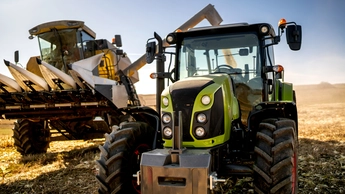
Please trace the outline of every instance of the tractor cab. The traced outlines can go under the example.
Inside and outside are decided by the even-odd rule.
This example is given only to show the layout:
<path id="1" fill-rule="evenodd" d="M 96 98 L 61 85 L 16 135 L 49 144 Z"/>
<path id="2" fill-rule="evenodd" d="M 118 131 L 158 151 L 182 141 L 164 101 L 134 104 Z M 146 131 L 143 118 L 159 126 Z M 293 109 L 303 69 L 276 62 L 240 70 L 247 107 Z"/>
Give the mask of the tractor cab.
<path id="1" fill-rule="evenodd" d="M 274 80 L 281 78 L 280 74 L 283 69 L 283 66 L 275 66 L 273 49 L 273 45 L 278 44 L 280 37 L 276 35 L 272 26 L 266 23 L 254 24 L 241 23 L 228 25 L 193 28 L 186 32 L 175 32 L 168 35 L 166 39 L 169 44 L 175 44 L 176 48 L 175 68 L 172 73 L 174 80 L 181 80 L 196 76 L 203 76 L 211 74 L 228 74 L 230 77 L 232 88 L 239 103 L 241 110 L 242 121 L 246 126 L 248 116 L 253 107 L 260 103 L 260 102 L 274 100 L 274 89 L 275 84 Z M 292 35 L 292 31 L 298 32 L 293 24 L 287 33 L 287 37 Z M 293 43 L 297 50 L 300 45 L 296 42 Z"/>

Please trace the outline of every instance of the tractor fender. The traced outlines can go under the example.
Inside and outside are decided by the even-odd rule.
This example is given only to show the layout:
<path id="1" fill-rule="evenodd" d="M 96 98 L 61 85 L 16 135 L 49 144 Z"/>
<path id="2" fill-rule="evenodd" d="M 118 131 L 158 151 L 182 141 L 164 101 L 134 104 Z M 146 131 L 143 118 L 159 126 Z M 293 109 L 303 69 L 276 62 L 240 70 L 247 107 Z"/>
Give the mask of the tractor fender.
<path id="1" fill-rule="evenodd" d="M 250 113 L 249 117 L 248 118 L 248 129 L 254 131 L 258 128 L 259 123 L 263 120 L 269 118 L 286 118 L 294 120 L 296 124 L 296 129 L 298 133 L 298 124 L 297 107 L 295 102 L 291 102 L 291 101 L 287 102 L 281 101 L 272 101 L 270 102 L 263 102 L 256 105 Z"/>

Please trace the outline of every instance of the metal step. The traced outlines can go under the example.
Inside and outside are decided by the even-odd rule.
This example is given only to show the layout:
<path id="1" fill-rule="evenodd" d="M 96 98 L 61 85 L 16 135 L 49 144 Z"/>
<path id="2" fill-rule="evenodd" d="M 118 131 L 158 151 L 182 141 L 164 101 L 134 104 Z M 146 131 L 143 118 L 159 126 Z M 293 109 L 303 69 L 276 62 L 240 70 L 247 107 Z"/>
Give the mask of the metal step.
<path id="1" fill-rule="evenodd" d="M 241 176 L 251 176 L 253 173 L 253 169 L 246 165 L 234 164 L 227 164 L 229 165 L 225 165 L 222 174 L 225 173 L 226 175 Z"/>

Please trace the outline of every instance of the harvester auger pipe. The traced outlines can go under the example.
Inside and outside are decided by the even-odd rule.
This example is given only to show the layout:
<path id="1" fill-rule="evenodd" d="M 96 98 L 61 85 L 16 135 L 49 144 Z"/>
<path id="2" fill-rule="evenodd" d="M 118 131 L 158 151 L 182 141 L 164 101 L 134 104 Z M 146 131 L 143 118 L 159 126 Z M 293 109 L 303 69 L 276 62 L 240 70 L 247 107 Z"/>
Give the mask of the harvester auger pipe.
<path id="1" fill-rule="evenodd" d="M 177 30 L 178 29 L 182 31 L 186 31 L 191 28 L 192 28 L 198 24 L 204 19 L 207 19 L 212 26 L 218 26 L 223 20 L 217 11 L 214 7 L 214 5 L 208 4 L 208 5 L 196 14 L 183 24 L 175 30 Z M 142 68 L 146 64 L 146 54 L 144 54 L 144 55 L 130 65 L 122 71 L 128 76 L 130 76 L 134 74 L 134 70 L 138 70 Z M 169 46 L 169 44 L 163 38 L 163 47 L 165 47 Z"/>

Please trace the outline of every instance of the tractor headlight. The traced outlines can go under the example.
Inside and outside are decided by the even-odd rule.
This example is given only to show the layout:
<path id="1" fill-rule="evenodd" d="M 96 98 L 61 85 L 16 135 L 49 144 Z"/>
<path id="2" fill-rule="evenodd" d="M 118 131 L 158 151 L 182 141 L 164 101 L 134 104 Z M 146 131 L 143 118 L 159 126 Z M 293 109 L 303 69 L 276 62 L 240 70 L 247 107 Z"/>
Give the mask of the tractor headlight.
<path id="1" fill-rule="evenodd" d="M 163 129 L 163 133 L 165 137 L 170 138 L 172 137 L 172 129 L 169 127 L 167 127 Z"/>
<path id="2" fill-rule="evenodd" d="M 203 105 L 207 105 L 211 102 L 211 98 L 207 95 L 203 95 L 205 96 L 202 96 L 201 101 Z"/>
<path id="3" fill-rule="evenodd" d="M 200 123 L 205 123 L 207 119 L 206 115 L 203 113 L 199 113 L 197 116 L 197 121 Z"/>
<path id="4" fill-rule="evenodd" d="M 163 97 L 162 100 L 162 102 L 164 106 L 168 106 L 169 104 L 169 99 L 167 97 Z"/>
<path id="5" fill-rule="evenodd" d="M 163 123 L 167 124 L 171 122 L 171 116 L 168 114 L 164 114 L 162 117 L 162 119 Z"/>
<path id="6" fill-rule="evenodd" d="M 202 127 L 197 127 L 195 130 L 195 132 L 196 136 L 201 137 L 203 137 L 205 134 L 205 129 Z"/>

